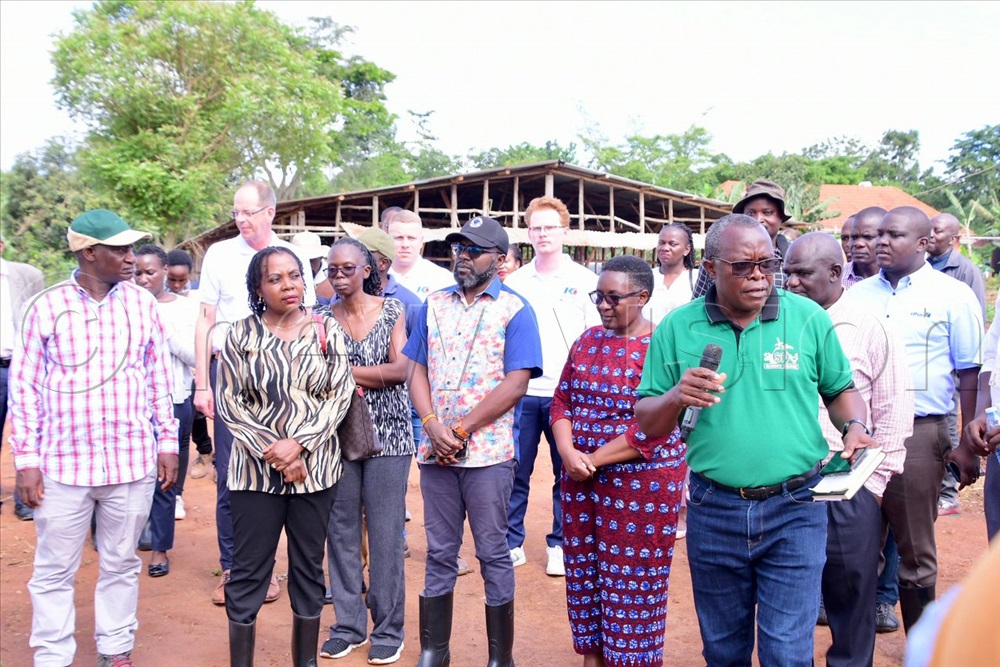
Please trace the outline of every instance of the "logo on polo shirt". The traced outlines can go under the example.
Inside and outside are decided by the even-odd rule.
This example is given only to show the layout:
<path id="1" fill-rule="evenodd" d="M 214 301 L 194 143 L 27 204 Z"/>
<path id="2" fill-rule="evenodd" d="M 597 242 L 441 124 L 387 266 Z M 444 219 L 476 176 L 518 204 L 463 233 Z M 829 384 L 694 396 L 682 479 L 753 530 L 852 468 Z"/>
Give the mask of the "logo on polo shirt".
<path id="1" fill-rule="evenodd" d="M 578 292 L 577 288 L 571 287 L 566 287 L 564 290 L 564 295 L 567 295 L 576 296 Z"/>
<path id="2" fill-rule="evenodd" d="M 770 352 L 765 352 L 763 356 L 765 370 L 798 370 L 799 366 L 798 362 L 799 354 L 791 352 L 794 348 L 792 346 L 782 342 L 779 337 L 776 341 L 774 349 Z"/>

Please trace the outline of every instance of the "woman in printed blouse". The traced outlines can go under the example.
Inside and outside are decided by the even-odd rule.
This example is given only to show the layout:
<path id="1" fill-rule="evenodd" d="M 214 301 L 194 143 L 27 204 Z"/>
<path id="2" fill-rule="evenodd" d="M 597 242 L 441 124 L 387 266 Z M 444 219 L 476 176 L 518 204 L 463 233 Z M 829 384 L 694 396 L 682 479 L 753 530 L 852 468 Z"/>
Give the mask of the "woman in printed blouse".
<path id="1" fill-rule="evenodd" d="M 336 487 L 334 506 L 329 518 L 328 558 L 332 597 L 336 620 L 321 651 L 322 657 L 342 658 L 371 639 L 368 664 L 388 664 L 396 662 L 402 654 L 405 601 L 404 540 L 405 502 L 408 475 L 415 449 L 406 384 L 407 361 L 401 352 L 406 340 L 404 305 L 398 299 L 381 297 L 382 289 L 375 259 L 369 250 L 357 240 L 345 237 L 332 246 L 328 257 L 327 274 L 337 297 L 330 308 L 339 332 L 343 335 L 354 380 L 362 388 L 383 448 L 380 454 L 362 461 L 343 461 L 344 472 Z M 362 509 L 367 517 L 370 586 L 366 597 L 374 626 L 369 636 L 363 585 L 362 542 Z"/>
<path id="2" fill-rule="evenodd" d="M 650 438 L 640 431 L 632 409 L 653 327 L 641 313 L 653 289 L 653 274 L 647 263 L 634 256 L 616 256 L 604 264 L 595 291 L 591 293 L 604 325 L 587 329 L 573 345 L 554 397 L 550 414 L 552 429 L 564 466 L 561 480 L 568 612 L 576 652 L 584 656 L 583 666 L 627 665 L 634 667 L 662 665 L 669 579 L 684 472 L 685 448 L 676 429 L 668 438 Z"/>
<path id="3" fill-rule="evenodd" d="M 225 590 L 230 639 L 231 666 L 252 666 L 256 617 L 265 599 L 282 528 L 286 531 L 288 548 L 288 591 L 293 612 L 292 663 L 296 667 L 315 664 L 324 591 L 323 562 L 327 523 L 342 466 L 336 431 L 350 403 L 355 384 L 348 365 L 345 344 L 330 318 L 309 315 L 303 306 L 304 283 L 303 268 L 296 255 L 284 247 L 268 247 L 255 254 L 246 273 L 251 316 L 233 324 L 220 357 L 218 418 L 224 419 L 235 437 L 228 471 L 234 529 L 234 563 Z"/>

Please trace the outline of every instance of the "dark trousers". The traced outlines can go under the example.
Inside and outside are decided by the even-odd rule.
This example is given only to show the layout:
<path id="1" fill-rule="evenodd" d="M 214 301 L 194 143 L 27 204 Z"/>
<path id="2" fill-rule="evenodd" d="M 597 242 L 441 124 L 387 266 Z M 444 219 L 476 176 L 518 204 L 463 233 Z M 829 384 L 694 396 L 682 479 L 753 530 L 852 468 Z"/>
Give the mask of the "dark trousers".
<path id="1" fill-rule="evenodd" d="M 882 511 L 885 519 L 891 526 L 897 542 L 900 556 L 899 585 L 911 588 L 932 586 L 936 584 L 937 562 L 934 526 L 937 515 L 940 486 L 945 470 L 944 465 L 951 448 L 947 421 L 944 416 L 915 418 L 912 435 L 905 441 L 906 453 L 903 473 L 895 475 L 888 483 L 883 499 Z"/>
<path id="2" fill-rule="evenodd" d="M 883 563 L 882 569 L 879 575 L 876 594 L 876 601 L 886 603 L 893 607 L 899 602 L 898 576 L 899 570 L 899 553 L 896 541 L 890 525 L 886 524 L 884 528 L 884 541 L 881 559 Z"/>
<path id="3" fill-rule="evenodd" d="M 191 430 L 191 437 L 195 444 L 196 450 L 199 455 L 208 455 L 212 453 L 212 441 L 207 429 L 207 418 L 200 410 L 194 409 Z"/>
<path id="4" fill-rule="evenodd" d="M 233 438 L 232 434 L 225 423 L 220 417 L 213 420 L 214 430 L 215 459 L 217 490 L 216 516 L 217 536 L 220 555 L 220 565 L 223 570 L 228 570 L 232 568 L 233 562 L 234 540 L 233 535 L 233 521 L 230 504 L 230 492 L 228 488 L 228 469 L 232 446 Z M 210 367 L 210 379 L 213 390 L 213 395 L 217 396 L 217 361 L 213 357 Z"/>
<path id="5" fill-rule="evenodd" d="M 151 532 L 151 545 L 153 551 L 170 551 L 173 547 L 175 528 L 175 510 L 176 498 L 180 493 L 180 488 L 176 485 L 165 492 L 162 488 L 162 483 L 158 478 L 154 492 L 150 514 Z M 178 419 L 180 427 L 179 439 L 181 448 L 180 465 L 181 471 L 186 467 L 190 440 L 189 426 L 193 400 L 189 397 L 183 404 L 174 404 L 174 416 Z"/>
<path id="6" fill-rule="evenodd" d="M 179 423 L 178 439 L 179 443 L 179 465 L 176 485 L 176 496 L 182 496 L 186 479 L 190 456 L 190 448 L 193 419 L 193 396 L 189 396 L 183 404 L 174 404 L 174 413 Z"/>
<path id="7" fill-rule="evenodd" d="M 1000 532 L 1000 462 L 995 452 L 987 456 L 984 486 L 984 505 L 988 536 L 989 541 Z"/>
<path id="8" fill-rule="evenodd" d="M 288 558 L 288 592 L 293 612 L 298 616 L 315 617 L 321 614 L 325 589 L 323 566 L 324 550 L 327 537 L 327 524 L 334 497 L 334 487 L 317 492 L 302 494 L 274 494 L 251 491 L 235 491 L 230 494 L 234 532 L 234 558 L 230 580 L 226 585 L 226 609 L 229 620 L 246 624 L 254 621 L 265 599 L 275 563 L 275 555 L 282 529 L 286 531 Z"/>
<path id="9" fill-rule="evenodd" d="M 476 468 L 422 464 L 420 482 L 423 501 L 427 549 L 424 597 L 435 597 L 453 591 L 457 574 L 457 559 L 462 542 L 466 514 L 473 536 L 476 553 L 485 585 L 486 603 L 492 607 L 513 601 L 515 585 L 513 566 L 506 540 L 509 501 L 516 462 L 509 460 L 500 464 Z"/>
<path id="10" fill-rule="evenodd" d="M 8 380 L 9 368 L 5 366 L 0 367 L 0 400 L 0 429 L 1 434 L 6 422 L 8 395 Z M 13 498 L 16 508 L 26 507 L 20 498 L 15 488 L 13 494 Z M 4 307 L 7 307 L 5 303 Z"/>
<path id="11" fill-rule="evenodd" d="M 553 509 L 552 531 L 546 536 L 547 547 L 562 546 L 562 517 L 560 491 L 560 479 L 562 463 L 550 425 L 549 411 L 552 401 L 551 397 L 525 396 L 519 401 L 517 439 L 518 465 L 510 498 L 507 539 L 509 550 L 523 545 L 526 533 L 524 523 L 529 498 L 530 482 L 538 452 L 541 437 L 543 433 L 548 443 L 553 475 L 552 497 Z"/>
<path id="12" fill-rule="evenodd" d="M 827 653 L 827 665 L 834 667 L 859 667 L 872 665 L 875 642 L 875 615 L 876 587 L 881 541 L 881 511 L 875 496 L 864 487 L 855 497 L 848 501 L 828 503 L 827 556 L 822 578 L 822 592 L 833 642 Z"/>

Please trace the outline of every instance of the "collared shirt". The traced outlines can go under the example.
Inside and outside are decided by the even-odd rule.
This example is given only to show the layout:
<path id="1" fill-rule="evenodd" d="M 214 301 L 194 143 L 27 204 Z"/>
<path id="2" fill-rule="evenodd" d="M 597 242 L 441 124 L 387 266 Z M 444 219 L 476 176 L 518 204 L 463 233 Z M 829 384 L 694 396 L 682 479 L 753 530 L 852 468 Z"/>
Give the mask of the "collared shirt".
<path id="1" fill-rule="evenodd" d="M 542 354 L 537 321 L 531 307 L 525 299 L 495 277 L 490 285 L 468 305 L 458 284 L 430 294 L 403 351 L 404 355 L 427 368 L 433 412 L 444 425 L 454 426 L 486 397 L 512 371 L 527 369 L 534 378 L 541 374 Z M 468 458 L 456 465 L 467 467 L 485 467 L 512 459 L 515 455 L 513 432 L 514 406 L 492 423 L 484 426 L 471 434 Z M 425 430 L 418 451 L 418 461 L 425 462 L 433 449 Z"/>
<path id="2" fill-rule="evenodd" d="M 154 296 L 130 282 L 120 282 L 98 303 L 79 284 L 74 277 L 46 291 L 30 307 L 13 357 L 10 387 L 13 455 L 16 469 L 40 468 L 43 474 L 62 484 L 88 487 L 128 483 L 141 479 L 155 470 L 157 453 L 178 453 L 178 428 L 169 391 L 169 352 Z"/>
<path id="3" fill-rule="evenodd" d="M 875 495 L 881 497 L 890 478 L 903 471 L 906 450 L 904 446 L 905 439 L 912 434 L 913 416 L 913 396 L 910 377 L 904 354 L 893 333 L 885 327 L 880 319 L 862 307 L 851 304 L 852 298 L 846 292 L 827 310 L 843 349 L 849 358 L 855 387 L 864 401 L 868 415 L 866 423 L 874 438 L 887 456 L 864 485 Z M 825 405 L 820 400 L 820 422 L 832 456 L 844 450 L 842 434 L 832 423 Z"/>
<path id="4" fill-rule="evenodd" d="M 903 343 L 915 394 L 915 416 L 946 415 L 954 408 L 955 382 L 952 371 L 979 367 L 981 363 L 981 347 L 983 340 L 983 327 L 980 307 L 972 291 L 968 286 L 933 269 L 925 262 L 917 271 L 900 279 L 894 289 L 881 271 L 851 288 L 852 303 L 859 304 L 879 316 L 896 335 L 897 340 Z"/>
<path id="5" fill-rule="evenodd" d="M 855 272 L 853 259 L 844 265 L 844 270 L 843 270 L 841 283 L 844 288 L 847 289 L 860 282 L 865 279 L 864 277 L 859 275 Z"/>
<path id="6" fill-rule="evenodd" d="M 851 370 L 826 312 L 815 301 L 781 290 L 773 289 L 757 318 L 743 329 L 735 328 L 718 305 L 715 285 L 706 296 L 673 310 L 654 331 L 638 389 L 640 396 L 661 396 L 677 385 L 687 368 L 698 366 L 706 344 L 718 344 L 723 351 L 718 371 L 727 375 L 720 403 L 701 410 L 697 425 L 687 440 L 690 469 L 717 482 L 734 487 L 752 487 L 775 484 L 805 472 L 829 455 L 829 448 L 819 427 L 817 397 L 833 399 L 852 385 Z"/>
<path id="7" fill-rule="evenodd" d="M 685 271 L 674 279 L 673 283 L 668 287 L 664 284 L 662 274 L 654 269 L 654 290 L 643 312 L 651 322 L 654 327 L 673 309 L 691 301 L 693 288 L 695 269 L 685 269 Z"/>
<path id="8" fill-rule="evenodd" d="M 706 295 L 709 289 L 715 282 L 702 265 L 699 269 L 697 279 L 692 294 L 692 300 Z M 775 288 L 784 289 L 785 283 L 785 277 L 783 271 L 779 270 L 773 275 Z M 781 259 L 783 256 L 778 247 L 774 247 L 774 257 Z M 785 239 L 780 234 L 780 238 Z"/>
<path id="9" fill-rule="evenodd" d="M 14 322 L 15 314 L 11 308 L 12 298 L 10 287 L 10 279 L 7 262 L 0 257 L 0 301 L 3 305 L 0 309 L 0 359 L 10 359 L 13 353 L 16 335 Z"/>
<path id="10" fill-rule="evenodd" d="M 597 275 L 592 271 L 574 262 L 568 254 L 562 254 L 556 271 L 542 274 L 537 269 L 537 257 L 508 276 L 505 284 L 526 299 L 534 311 L 542 337 L 543 375 L 529 382 L 527 396 L 553 397 L 571 346 L 586 329 L 601 322 L 596 306 L 590 300 L 589 293 L 597 288 Z"/>
<path id="11" fill-rule="evenodd" d="M 1000 327 L 998 323 L 1000 311 L 1000 295 L 998 295 L 995 307 L 995 315 L 987 333 L 983 347 L 983 360 L 982 373 L 990 372 L 991 404 L 1000 408 Z"/>
<path id="12" fill-rule="evenodd" d="M 204 257 L 197 298 L 204 304 L 217 306 L 215 323 L 212 333 L 213 349 L 216 353 L 223 348 L 230 325 L 251 315 L 246 286 L 246 273 L 252 259 L 257 252 L 240 235 L 211 245 Z M 297 254 L 307 277 L 310 271 L 310 262 L 301 249 L 280 239 L 273 232 L 267 246 L 288 248 Z M 305 279 L 304 306 L 310 307 L 316 304 L 315 288 L 311 280 Z"/>
<path id="13" fill-rule="evenodd" d="M 403 303 L 405 311 L 405 324 L 407 336 L 409 336 L 418 316 L 423 302 L 420 298 L 410 290 L 400 284 L 394 276 L 390 273 L 387 277 L 387 284 L 383 287 L 382 294 L 383 297 L 391 297 L 396 299 Z"/>
<path id="14" fill-rule="evenodd" d="M 405 274 L 393 268 L 390 268 L 390 275 L 394 276 L 398 282 L 416 295 L 422 302 L 426 300 L 429 294 L 438 290 L 454 285 L 455 281 L 452 273 L 428 260 L 421 257 L 415 262 Z"/>

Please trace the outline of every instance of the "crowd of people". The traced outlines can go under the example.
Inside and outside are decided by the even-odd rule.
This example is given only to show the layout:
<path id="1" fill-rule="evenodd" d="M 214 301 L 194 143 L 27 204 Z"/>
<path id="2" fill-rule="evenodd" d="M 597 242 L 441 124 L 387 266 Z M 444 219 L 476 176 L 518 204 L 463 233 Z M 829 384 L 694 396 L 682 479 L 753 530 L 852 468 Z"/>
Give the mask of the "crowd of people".
<path id="1" fill-rule="evenodd" d="M 449 666 L 456 577 L 471 571 L 459 550 L 468 521 L 484 590 L 489 667 L 514 667 L 516 568 L 527 562 L 526 516 L 535 461 L 544 441 L 552 468 L 552 525 L 544 537 L 546 574 L 563 578 L 573 647 L 585 666 L 662 666 L 670 573 L 676 540 L 685 539 L 704 658 L 708 665 L 750 664 L 755 649 L 762 665 L 812 665 L 815 623 L 830 625 L 829 665 L 872 665 L 876 633 L 898 629 L 897 599 L 905 632 L 934 637 L 945 612 L 923 613 L 937 596 L 936 517 L 954 511 L 957 489 L 977 482 L 986 457 L 985 507 L 989 538 L 1000 532 L 1000 429 L 987 423 L 986 408 L 1000 404 L 1000 328 L 987 322 L 983 274 L 955 248 L 959 221 L 910 208 L 866 208 L 849 217 L 840 234 L 782 232 L 789 219 L 781 186 L 760 180 L 707 233 L 699 267 L 691 229 L 675 222 L 659 230 L 654 267 L 640 256 L 617 255 L 592 272 L 565 252 L 570 212 L 557 197 L 536 197 L 524 211 L 531 256 L 526 257 L 498 221 L 481 214 L 448 235 L 451 271 L 423 257 L 423 225 L 417 213 L 393 207 L 383 210 L 380 225 L 327 246 L 311 231 L 284 242 L 271 229 L 278 202 L 268 184 L 250 180 L 235 191 L 232 213 L 239 235 L 209 247 L 195 284 L 190 255 L 138 242 L 149 237 L 108 210 L 86 211 L 69 225 L 68 246 L 79 265 L 70 278 L 46 289 L 37 269 L 0 259 L 3 301 L 2 376 L 5 420 L 9 393 L 16 515 L 36 523 L 30 646 L 37 666 L 74 663 L 74 579 L 88 530 L 93 530 L 99 565 L 94 614 L 99 666 L 132 665 L 143 536 L 148 531 L 149 577 L 169 576 L 176 519 L 184 518 L 184 478 L 214 475 L 220 578 L 209 599 L 227 610 L 231 666 L 253 665 L 258 611 L 282 595 L 273 567 L 281 533 L 287 536 L 292 665 L 345 657 L 367 645 L 369 664 L 392 664 L 402 657 L 405 635 L 406 490 L 414 456 L 419 472 L 427 550 L 419 609 L 419 667 Z M 817 503 L 811 493 L 830 460 L 849 461 L 875 446 L 886 456 L 852 499 Z M 340 426 L 355 418 L 357 400 L 367 408 L 378 450 L 356 459 Z M 320 642 L 323 604 L 332 604 L 336 621 Z"/>

